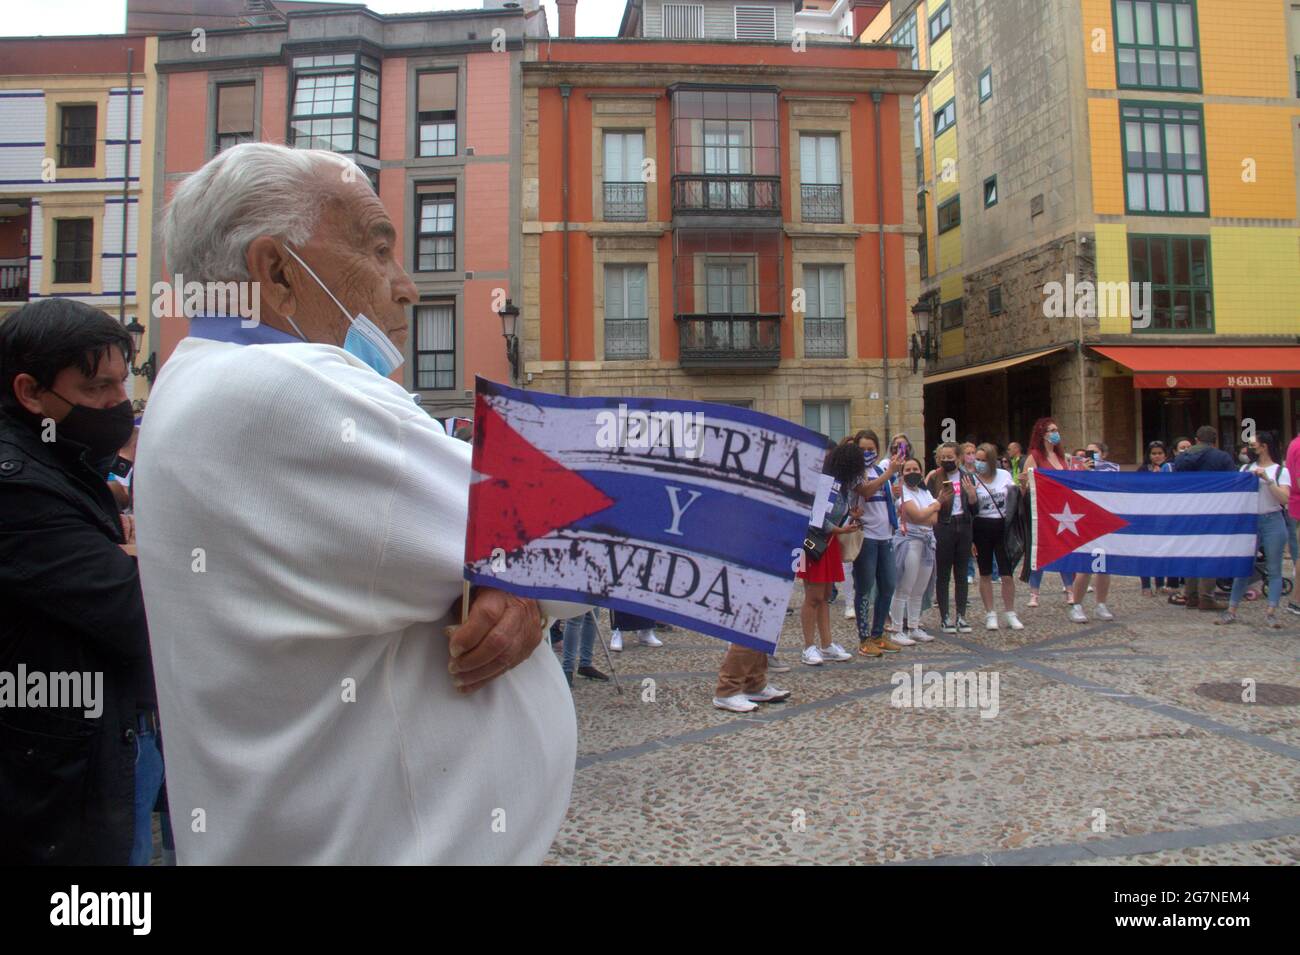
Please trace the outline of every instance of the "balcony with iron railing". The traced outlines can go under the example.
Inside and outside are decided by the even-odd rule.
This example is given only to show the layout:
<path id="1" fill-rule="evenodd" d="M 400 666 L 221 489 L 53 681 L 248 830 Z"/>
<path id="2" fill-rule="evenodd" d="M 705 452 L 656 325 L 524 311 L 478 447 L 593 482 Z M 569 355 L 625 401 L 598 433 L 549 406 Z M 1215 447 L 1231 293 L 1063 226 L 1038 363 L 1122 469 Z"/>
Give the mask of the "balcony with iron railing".
<path id="1" fill-rule="evenodd" d="M 672 177 L 673 214 L 709 214 L 731 216 L 781 216 L 780 180 L 779 176 L 761 176 L 730 174 L 679 174 Z"/>
<path id="2" fill-rule="evenodd" d="M 0 302 L 24 302 L 28 300 L 29 294 L 29 260 L 25 257 L 12 259 L 0 259 Z"/>
<path id="3" fill-rule="evenodd" d="M 678 314 L 676 318 L 679 334 L 679 361 L 682 368 L 728 367 L 737 368 L 777 368 L 781 358 L 781 314 L 720 315 L 716 314 Z"/>
<path id="4" fill-rule="evenodd" d="M 843 223 L 842 185 L 838 184 L 806 184 L 801 184 L 801 199 L 802 221 L 812 223 Z"/>
<path id="5" fill-rule="evenodd" d="M 604 185 L 604 196 L 603 203 L 605 221 L 618 221 L 645 222 L 647 217 L 646 182 L 622 182 L 606 181 Z"/>

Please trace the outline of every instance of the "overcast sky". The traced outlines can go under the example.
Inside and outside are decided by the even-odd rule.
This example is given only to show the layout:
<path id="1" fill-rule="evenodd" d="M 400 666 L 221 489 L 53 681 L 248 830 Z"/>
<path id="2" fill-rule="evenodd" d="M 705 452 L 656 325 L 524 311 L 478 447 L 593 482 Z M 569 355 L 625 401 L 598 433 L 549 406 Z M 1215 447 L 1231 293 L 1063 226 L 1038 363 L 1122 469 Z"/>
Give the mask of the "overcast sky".
<path id="1" fill-rule="evenodd" d="M 102 33 L 123 33 L 125 26 L 126 0 L 0 0 L 5 9 L 0 21 L 0 36 L 79 35 Z M 577 31 L 580 36 L 612 36 L 616 34 L 624 6 L 623 0 L 583 0 L 578 5 Z M 381 13 L 397 13 L 474 8 L 482 6 L 477 0 L 363 0 L 371 10 Z M 554 0 L 545 0 L 551 32 L 555 36 L 557 23 Z"/>

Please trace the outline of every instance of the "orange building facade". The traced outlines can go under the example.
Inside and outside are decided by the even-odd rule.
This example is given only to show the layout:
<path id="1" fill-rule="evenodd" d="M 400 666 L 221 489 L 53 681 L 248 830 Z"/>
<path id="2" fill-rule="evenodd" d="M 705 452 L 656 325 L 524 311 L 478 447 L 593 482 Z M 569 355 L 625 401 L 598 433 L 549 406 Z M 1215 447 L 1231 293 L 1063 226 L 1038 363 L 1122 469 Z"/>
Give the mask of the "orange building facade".
<path id="1" fill-rule="evenodd" d="M 471 414 L 475 375 L 508 382 L 512 376 L 498 311 L 520 286 L 519 186 L 520 68 L 524 36 L 546 30 L 535 3 L 519 8 L 388 16 L 357 9 L 292 12 L 278 24 L 207 30 L 201 43 L 189 33 L 160 36 L 157 67 L 159 94 L 157 204 L 161 208 L 181 181 L 225 147 L 247 139 L 334 150 L 354 160 L 366 172 L 396 227 L 404 263 L 421 295 L 412 308 L 403 383 L 435 418 Z M 186 319 L 165 314 L 158 323 L 156 346 L 163 361 L 189 330 Z M 173 279 L 159 248 L 151 281 Z"/>
<path id="2" fill-rule="evenodd" d="M 912 70 L 905 50 L 856 44 L 623 38 L 526 42 L 522 70 L 523 376 L 529 388 L 579 395 L 660 395 L 739 404 L 806 424 L 835 438 L 861 427 L 922 433 L 921 389 L 907 354 L 918 287 L 916 206 L 902 199 L 915 193 L 911 101 L 929 75 Z"/>

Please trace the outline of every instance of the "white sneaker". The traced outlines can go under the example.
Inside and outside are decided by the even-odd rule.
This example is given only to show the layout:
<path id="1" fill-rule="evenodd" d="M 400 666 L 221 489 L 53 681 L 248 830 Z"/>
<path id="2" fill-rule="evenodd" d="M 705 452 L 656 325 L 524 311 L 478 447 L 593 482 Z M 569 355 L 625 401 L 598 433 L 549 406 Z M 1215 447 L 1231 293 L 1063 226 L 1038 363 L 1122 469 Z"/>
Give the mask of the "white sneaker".
<path id="1" fill-rule="evenodd" d="M 665 644 L 657 638 L 653 629 L 642 632 L 639 638 L 640 645 L 655 648 L 661 647 Z"/>
<path id="2" fill-rule="evenodd" d="M 781 689 L 769 683 L 762 690 L 757 693 L 745 695 L 747 700 L 754 703 L 771 703 L 784 701 L 790 697 L 791 691 Z"/>
<path id="3" fill-rule="evenodd" d="M 908 632 L 908 636 L 915 642 L 932 642 L 935 638 L 923 629 L 919 627 L 915 627 Z"/>
<path id="4" fill-rule="evenodd" d="M 1024 626 L 1015 611 L 1006 611 L 1003 615 L 1007 627 L 1013 630 L 1023 630 Z"/>
<path id="5" fill-rule="evenodd" d="M 892 635 L 888 638 L 894 643 L 901 646 L 908 646 L 915 645 L 915 640 L 911 639 L 904 630 L 900 630 Z"/>
<path id="6" fill-rule="evenodd" d="M 855 608 L 851 602 L 846 606 L 844 615 L 846 619 L 856 619 L 856 613 Z"/>
<path id="7" fill-rule="evenodd" d="M 1095 608 L 1095 614 L 1098 619 L 1105 620 L 1113 620 L 1115 615 L 1108 609 L 1106 605 L 1102 603 L 1098 603 Z"/>
<path id="8" fill-rule="evenodd" d="M 623 649 L 623 642 L 621 630 L 616 629 L 612 632 L 610 640 L 610 650 L 614 652 L 621 652 Z"/>
<path id="9" fill-rule="evenodd" d="M 819 652 L 823 659 L 838 662 L 848 661 L 852 660 L 852 655 L 845 651 L 841 646 L 836 643 L 832 643 L 829 647 L 823 648 L 819 648 Z"/>
<path id="10" fill-rule="evenodd" d="M 1088 622 L 1089 619 L 1081 604 L 1072 604 L 1070 609 L 1069 618 L 1072 622 L 1081 623 Z"/>
<path id="11" fill-rule="evenodd" d="M 995 611 L 986 612 L 986 630 L 998 630 L 999 626 L 997 613 Z"/>
<path id="12" fill-rule="evenodd" d="M 727 698 L 713 698 L 713 704 L 716 708 L 741 713 L 751 712 L 758 709 L 758 705 L 741 693 Z"/>
<path id="13" fill-rule="evenodd" d="M 818 647 L 814 645 L 804 649 L 801 656 L 801 662 L 806 665 L 813 666 L 819 666 L 825 661 Z"/>

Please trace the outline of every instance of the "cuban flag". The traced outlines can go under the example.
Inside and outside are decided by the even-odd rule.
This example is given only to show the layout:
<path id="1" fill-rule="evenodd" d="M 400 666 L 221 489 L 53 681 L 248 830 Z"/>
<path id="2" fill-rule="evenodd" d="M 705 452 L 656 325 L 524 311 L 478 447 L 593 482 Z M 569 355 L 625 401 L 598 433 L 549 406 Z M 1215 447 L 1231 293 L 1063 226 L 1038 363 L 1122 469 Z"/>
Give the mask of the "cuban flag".
<path id="1" fill-rule="evenodd" d="M 473 464 L 464 576 L 473 583 L 532 597 L 590 604 L 646 616 L 766 652 L 774 652 L 822 475 L 825 437 L 782 419 L 725 405 L 654 398 L 573 398 L 512 388 L 478 378 L 476 390 Z"/>
<path id="2" fill-rule="evenodd" d="M 1258 477 L 1237 472 L 1200 472 L 1176 473 L 1035 470 L 1031 567 L 1052 571 L 1105 573 L 1122 576 L 1213 578 L 1249 576 L 1253 572 L 1258 518 Z"/>

